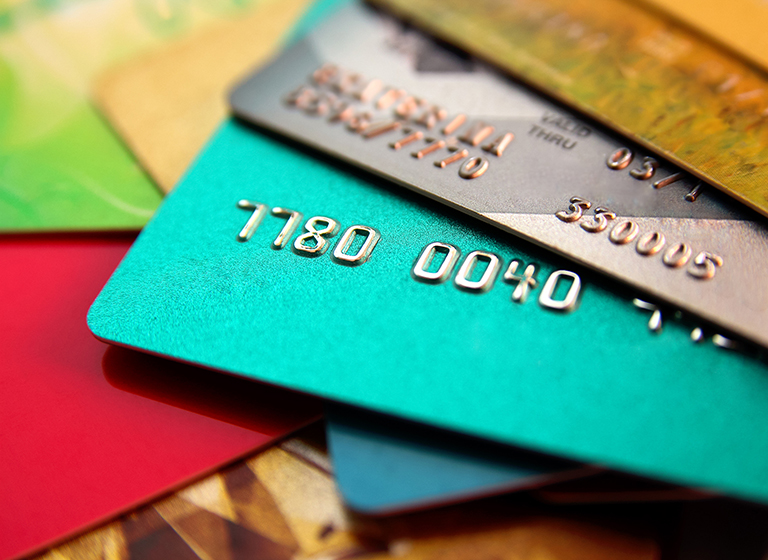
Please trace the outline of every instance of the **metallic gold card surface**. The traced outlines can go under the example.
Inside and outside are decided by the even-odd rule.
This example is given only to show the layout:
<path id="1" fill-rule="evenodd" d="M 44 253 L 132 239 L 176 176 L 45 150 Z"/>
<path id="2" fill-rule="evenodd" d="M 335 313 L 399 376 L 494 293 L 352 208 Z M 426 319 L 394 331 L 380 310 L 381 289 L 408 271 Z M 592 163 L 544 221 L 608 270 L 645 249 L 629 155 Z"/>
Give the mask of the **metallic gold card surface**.
<path id="1" fill-rule="evenodd" d="M 577 2 L 566 0 L 517 0 L 513 2 L 450 0 L 373 0 L 374 4 L 385 7 L 431 33 L 494 64 L 656 152 L 765 215 L 768 210 L 768 74 L 710 40 L 655 10 L 624 0 L 596 0 Z"/>
<path id="2" fill-rule="evenodd" d="M 644 0 L 663 10 L 700 31 L 709 35 L 728 47 L 748 58 L 768 70 L 768 7 L 768 3 L 762 0 L 734 0 L 727 2 L 719 0 Z"/>
<path id="3" fill-rule="evenodd" d="M 170 45 L 109 69 L 97 79 L 94 91 L 96 102 L 150 175 L 167 194 L 226 115 L 226 92 L 232 82 L 248 70 L 266 60 L 273 55 L 281 40 L 308 4 L 310 0 L 284 0 L 264 3 L 243 19 L 220 22 Z"/>

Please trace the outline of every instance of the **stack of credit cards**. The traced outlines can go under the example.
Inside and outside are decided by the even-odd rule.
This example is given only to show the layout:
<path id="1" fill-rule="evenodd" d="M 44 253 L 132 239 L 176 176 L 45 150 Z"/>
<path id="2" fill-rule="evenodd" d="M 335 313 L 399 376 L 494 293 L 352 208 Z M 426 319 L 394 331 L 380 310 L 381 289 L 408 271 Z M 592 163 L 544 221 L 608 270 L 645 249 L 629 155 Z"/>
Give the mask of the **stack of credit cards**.
<path id="1" fill-rule="evenodd" d="M 0 493 L 0 557 L 229 558 L 697 558 L 699 550 L 724 550 L 724 558 L 759 560 L 768 552 L 768 187 L 768 68 L 757 39 L 737 32 L 768 20 L 768 8 L 743 0 L 727 31 L 686 3 L 601 0 L 597 3 L 467 0 L 353 0 L 154 3 L 125 0 L 70 0 L 43 4 L 24 0 L 4 6 L 0 43 L 9 108 L 3 118 L 0 224 L 10 306 L 3 315 L 8 372 L 1 409 L 4 480 L 18 480 Z M 32 520 L 49 502 L 55 515 Z"/>

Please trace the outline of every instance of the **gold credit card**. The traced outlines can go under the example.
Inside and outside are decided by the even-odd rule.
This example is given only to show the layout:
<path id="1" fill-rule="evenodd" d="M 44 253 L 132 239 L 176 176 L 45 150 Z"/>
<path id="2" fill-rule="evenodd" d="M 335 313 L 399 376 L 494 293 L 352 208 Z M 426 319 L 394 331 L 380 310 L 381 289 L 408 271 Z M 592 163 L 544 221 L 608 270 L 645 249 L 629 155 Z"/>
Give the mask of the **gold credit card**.
<path id="1" fill-rule="evenodd" d="M 96 80 L 93 93 L 97 104 L 143 166 L 165 193 L 170 191 L 227 113 L 226 92 L 232 82 L 248 70 L 269 58 L 279 45 L 281 39 L 307 7 L 309 0 L 282 0 L 259 3 L 249 16 L 240 19 L 223 21 L 173 43 L 109 69 Z"/>
<path id="2" fill-rule="evenodd" d="M 709 35 L 724 45 L 768 70 L 768 7 L 766 0 L 733 0 L 726 2 L 719 0 L 644 0 L 656 7 L 663 10 L 691 26 Z"/>
<path id="3" fill-rule="evenodd" d="M 768 216 L 768 75 L 715 42 L 660 13 L 623 0 L 515 0 L 502 2 L 495 0 L 371 0 L 375 4 L 387 8 L 432 33 L 491 62 L 635 140 Z"/>

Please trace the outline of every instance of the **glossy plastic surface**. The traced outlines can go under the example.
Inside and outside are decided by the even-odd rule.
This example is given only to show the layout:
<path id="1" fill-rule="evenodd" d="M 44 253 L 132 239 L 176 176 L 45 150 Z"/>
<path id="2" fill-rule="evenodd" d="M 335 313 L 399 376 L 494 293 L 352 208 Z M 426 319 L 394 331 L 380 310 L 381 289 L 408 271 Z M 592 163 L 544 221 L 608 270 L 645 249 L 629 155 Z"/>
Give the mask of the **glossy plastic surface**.
<path id="1" fill-rule="evenodd" d="M 0 558 L 7 558 L 51 541 L 145 499 L 245 453 L 303 425 L 321 411 L 315 400 L 273 388 L 105 345 L 91 336 L 85 318 L 88 307 L 132 242 L 132 236 L 115 237 L 5 237 L 0 242 L 0 288 L 3 295 L 0 306 L 0 532 Z"/>

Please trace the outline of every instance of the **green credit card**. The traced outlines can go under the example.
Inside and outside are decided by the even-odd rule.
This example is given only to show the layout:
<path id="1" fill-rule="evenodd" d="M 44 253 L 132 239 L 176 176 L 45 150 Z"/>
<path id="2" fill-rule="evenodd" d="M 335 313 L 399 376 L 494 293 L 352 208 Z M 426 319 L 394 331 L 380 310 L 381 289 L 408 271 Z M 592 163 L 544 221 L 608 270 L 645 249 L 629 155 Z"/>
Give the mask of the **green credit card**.
<path id="1" fill-rule="evenodd" d="M 145 229 L 92 307 L 87 320 L 94 334 L 102 340 L 488 439 L 675 482 L 768 502 L 768 368 L 761 358 L 712 333 L 696 344 L 690 338 L 697 325 L 670 311 L 658 331 L 661 314 L 599 276 L 577 268 L 532 245 L 380 180 L 265 136 L 234 121 L 224 125 Z"/>
<path id="2" fill-rule="evenodd" d="M 166 43 L 210 23 L 246 13 L 262 2 L 255 0 L 231 0 L 214 4 L 205 0 L 191 0 L 183 2 L 150 2 L 138 0 L 20 0 L 13 2 L 0 2 L 0 232 L 56 230 L 134 230 L 143 226 L 160 203 L 161 195 L 137 164 L 131 154 L 91 105 L 88 92 L 93 79 L 102 70 L 141 51 Z"/>

